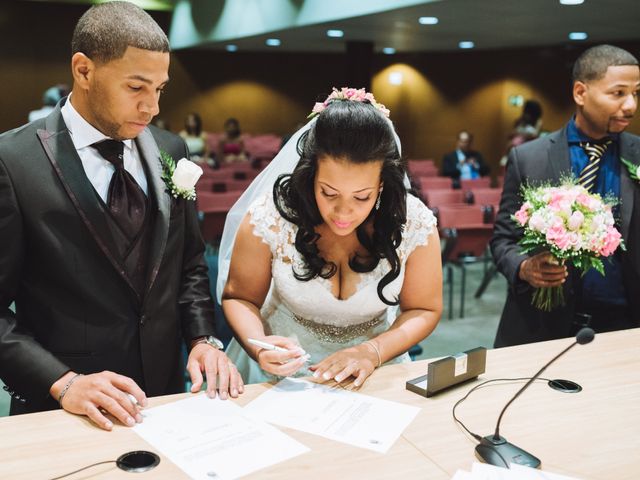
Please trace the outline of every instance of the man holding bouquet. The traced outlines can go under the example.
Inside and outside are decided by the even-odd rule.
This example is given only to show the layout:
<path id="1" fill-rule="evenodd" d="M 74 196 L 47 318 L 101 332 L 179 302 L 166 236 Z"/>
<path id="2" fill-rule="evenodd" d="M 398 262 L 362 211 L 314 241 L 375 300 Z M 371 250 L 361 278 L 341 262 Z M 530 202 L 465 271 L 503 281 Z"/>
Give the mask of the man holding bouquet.
<path id="1" fill-rule="evenodd" d="M 237 370 L 216 344 L 213 316 L 214 311 L 193 198 L 194 176 L 179 158 L 189 155 L 181 138 L 147 125 L 159 111 L 159 97 L 168 80 L 169 43 L 165 34 L 149 15 L 130 2 L 109 2 L 94 6 L 81 17 L 73 34 L 71 68 L 74 81 L 72 94 L 60 102 L 49 116 L 0 136 L 0 337 L 0 375 L 12 397 L 11 414 L 26 413 L 61 407 L 72 413 L 87 416 L 99 427 L 111 431 L 114 420 L 130 427 L 143 420 L 138 408 L 146 404 L 147 397 L 184 391 L 184 368 L 181 361 L 181 343 L 186 342 L 190 350 L 187 368 L 193 383 L 192 391 L 198 391 L 207 377 L 209 395 L 215 396 L 218 376 L 220 397 L 237 396 L 243 389 Z M 15 300 L 15 313 L 9 309 Z"/>
<path id="2" fill-rule="evenodd" d="M 500 208 L 496 221 L 491 247 L 497 267 L 506 277 L 509 283 L 508 295 L 495 340 L 495 347 L 508 346 L 571 336 L 583 326 L 588 325 L 598 332 L 640 327 L 640 181 L 638 177 L 640 162 L 640 137 L 625 132 L 637 108 L 637 97 L 640 86 L 640 69 L 637 59 L 627 51 L 606 44 L 587 49 L 577 60 L 573 69 L 573 97 L 576 104 L 576 114 L 563 129 L 513 149 L 510 153 Z M 524 255 L 519 244 L 524 232 L 512 218 L 523 204 L 521 189 L 522 185 L 559 184 L 566 177 L 571 177 L 590 192 L 618 200 L 618 206 L 614 211 L 616 222 L 626 245 L 626 251 L 619 250 L 604 260 L 604 276 L 592 268 L 583 277 L 577 269 L 560 264 L 548 251 Z M 531 304 L 534 289 L 563 286 L 565 304 L 545 312 Z"/>

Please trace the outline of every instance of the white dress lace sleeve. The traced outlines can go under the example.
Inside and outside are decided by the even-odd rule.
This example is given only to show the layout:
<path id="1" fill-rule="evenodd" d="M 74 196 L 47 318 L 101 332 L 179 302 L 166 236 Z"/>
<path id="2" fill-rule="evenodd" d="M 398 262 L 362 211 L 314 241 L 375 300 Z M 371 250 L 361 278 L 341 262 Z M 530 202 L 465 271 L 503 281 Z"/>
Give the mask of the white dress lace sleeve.
<path id="1" fill-rule="evenodd" d="M 420 199 L 408 193 L 407 198 L 407 221 L 404 228 L 402 242 L 399 248 L 399 255 L 402 262 L 404 263 L 416 247 L 426 245 L 429 236 L 437 226 L 437 220 L 432 211 L 425 206 Z"/>
<path id="2" fill-rule="evenodd" d="M 262 241 L 268 245 L 270 249 L 274 259 L 282 259 L 283 257 L 291 255 L 290 249 L 293 247 L 295 239 L 295 233 L 292 225 L 281 216 L 274 203 L 271 193 L 260 196 L 256 199 L 249 208 L 250 219 L 250 223 L 254 226 L 253 233 L 257 236 L 261 237 Z"/>

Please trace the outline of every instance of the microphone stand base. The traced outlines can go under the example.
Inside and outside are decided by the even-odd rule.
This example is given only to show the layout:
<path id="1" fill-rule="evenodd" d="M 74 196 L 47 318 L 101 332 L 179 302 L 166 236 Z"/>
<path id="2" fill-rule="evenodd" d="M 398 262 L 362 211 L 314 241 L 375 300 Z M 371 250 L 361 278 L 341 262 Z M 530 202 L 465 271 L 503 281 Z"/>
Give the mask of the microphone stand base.
<path id="1" fill-rule="evenodd" d="M 522 449 L 506 441 L 504 437 L 495 438 L 493 434 L 482 438 L 480 443 L 475 447 L 476 456 L 485 463 L 505 468 L 509 468 L 509 464 L 513 463 L 534 468 L 540 468 L 541 462 L 539 459 Z"/>

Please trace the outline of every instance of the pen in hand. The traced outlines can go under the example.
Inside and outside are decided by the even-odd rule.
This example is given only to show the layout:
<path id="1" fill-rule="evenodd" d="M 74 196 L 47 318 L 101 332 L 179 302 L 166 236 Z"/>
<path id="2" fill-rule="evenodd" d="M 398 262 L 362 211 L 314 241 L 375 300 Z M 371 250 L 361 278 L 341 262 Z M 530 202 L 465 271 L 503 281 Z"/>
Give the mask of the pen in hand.
<path id="1" fill-rule="evenodd" d="M 289 352 L 290 350 L 280 347 L 260 340 L 249 338 L 246 340 L 251 344 L 266 350 L 270 350 L 278 352 Z M 305 352 L 301 349 L 305 355 L 307 362 L 310 356 Z"/>

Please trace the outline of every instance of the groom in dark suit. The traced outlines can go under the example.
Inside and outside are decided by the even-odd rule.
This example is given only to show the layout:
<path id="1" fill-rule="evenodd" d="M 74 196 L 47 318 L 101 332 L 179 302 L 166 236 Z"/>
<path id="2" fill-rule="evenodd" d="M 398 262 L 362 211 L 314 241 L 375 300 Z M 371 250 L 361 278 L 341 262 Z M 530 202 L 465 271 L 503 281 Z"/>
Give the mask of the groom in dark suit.
<path id="1" fill-rule="evenodd" d="M 242 381 L 215 338 L 213 308 L 194 202 L 170 193 L 161 176 L 160 149 L 177 159 L 189 156 L 184 142 L 175 135 L 147 126 L 159 111 L 158 100 L 168 80 L 169 44 L 165 34 L 147 13 L 129 2 L 112 2 L 91 7 L 79 20 L 72 39 L 73 91 L 48 117 L 0 135 L 0 375 L 12 397 L 11 414 L 39 411 L 59 407 L 88 417 L 99 426 L 110 431 L 113 423 L 102 413 L 107 412 L 129 427 L 143 420 L 132 398 L 143 407 L 149 397 L 183 391 L 182 341 L 190 347 L 187 367 L 195 392 L 201 388 L 205 371 L 209 396 L 215 396 L 217 376 L 220 397 L 236 396 L 243 391 Z M 9 308 L 15 301 L 15 314 Z"/>
<path id="2" fill-rule="evenodd" d="M 640 72 L 637 59 L 625 50 L 607 45 L 589 48 L 578 58 L 573 69 L 573 97 L 576 104 L 576 114 L 563 129 L 510 150 L 503 193 L 491 244 L 491 248 L 497 267 L 507 278 L 509 285 L 508 294 L 495 341 L 495 347 L 507 346 L 572 336 L 583 326 L 589 325 L 598 332 L 640 327 L 640 184 L 630 176 L 630 169 L 620 159 L 633 163 L 633 174 L 640 164 L 640 137 L 624 132 L 632 119 L 637 107 L 637 95 L 640 88 Z M 627 248 L 626 252 L 618 250 L 610 260 L 604 260 L 606 276 L 602 276 L 592 269 L 582 277 L 572 267 L 559 266 L 550 254 L 542 252 L 535 255 L 523 255 L 517 241 L 522 237 L 523 229 L 517 228 L 511 217 L 523 203 L 519 188 L 524 184 L 558 183 L 563 176 L 580 177 L 593 167 L 590 188 L 592 192 L 616 197 L 620 202 L 614 213 Z M 533 288 L 563 285 L 566 305 L 548 313 L 531 306 Z M 604 152 L 594 166 L 586 151 L 594 144 Z"/>

